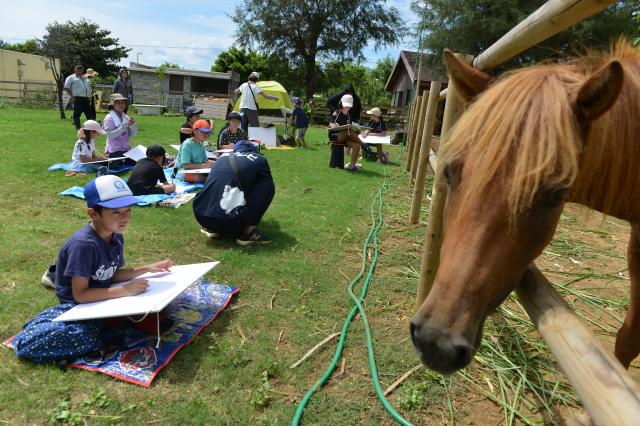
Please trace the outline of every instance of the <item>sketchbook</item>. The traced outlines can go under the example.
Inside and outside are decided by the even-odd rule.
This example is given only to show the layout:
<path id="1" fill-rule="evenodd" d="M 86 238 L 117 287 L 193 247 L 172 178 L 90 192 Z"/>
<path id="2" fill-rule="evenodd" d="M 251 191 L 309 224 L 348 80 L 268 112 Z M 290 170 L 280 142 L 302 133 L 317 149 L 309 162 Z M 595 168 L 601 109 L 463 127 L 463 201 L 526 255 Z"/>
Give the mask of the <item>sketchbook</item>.
<path id="1" fill-rule="evenodd" d="M 378 136 L 372 135 L 364 136 L 360 135 L 359 138 L 362 142 L 370 144 L 390 144 L 391 140 L 390 136 Z"/>
<path id="2" fill-rule="evenodd" d="M 173 266 L 170 272 L 160 273 L 147 273 L 142 275 L 137 279 L 148 279 L 149 286 L 146 292 L 136 296 L 130 296 L 90 303 L 80 304 L 54 319 L 54 321 L 76 321 L 135 315 L 142 315 L 159 312 L 163 309 L 174 299 L 212 269 L 220 263 L 218 261 L 206 263 Z M 124 282 L 116 285 L 128 284 Z"/>
<path id="3" fill-rule="evenodd" d="M 124 153 L 123 155 L 137 162 L 142 159 L 147 157 L 146 156 L 146 147 L 142 145 L 137 145 L 137 146 Z"/>
<path id="4" fill-rule="evenodd" d="M 108 163 L 123 160 L 127 159 L 127 157 L 123 157 L 125 156 L 121 157 L 118 157 L 110 158 L 102 160 L 98 160 L 84 163 L 82 164 L 91 164 Z"/>
<path id="5" fill-rule="evenodd" d="M 338 126 L 336 127 L 330 128 L 330 130 L 338 131 L 345 130 L 357 131 L 366 130 L 370 129 L 370 127 L 359 125 L 360 124 L 350 123 L 352 124 L 347 124 Z"/>

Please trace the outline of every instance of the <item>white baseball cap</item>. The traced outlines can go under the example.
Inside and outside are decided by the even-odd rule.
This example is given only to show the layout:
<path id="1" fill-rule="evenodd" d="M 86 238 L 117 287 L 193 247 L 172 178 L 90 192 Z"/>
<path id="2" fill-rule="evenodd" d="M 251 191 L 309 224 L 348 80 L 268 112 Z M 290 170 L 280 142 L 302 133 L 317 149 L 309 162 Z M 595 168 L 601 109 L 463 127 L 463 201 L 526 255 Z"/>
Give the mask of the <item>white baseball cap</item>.
<path id="1" fill-rule="evenodd" d="M 382 115 L 381 109 L 377 107 L 375 107 L 370 110 L 366 111 L 366 114 L 371 115 L 373 115 L 377 117 L 381 117 Z"/>
<path id="2" fill-rule="evenodd" d="M 343 95 L 340 101 L 343 107 L 352 107 L 353 105 L 353 99 L 352 95 L 346 94 L 344 95 Z"/>
<path id="3" fill-rule="evenodd" d="M 84 194 L 88 207 L 93 209 L 96 205 L 108 208 L 118 208 L 130 206 L 136 204 L 142 200 L 134 196 L 124 180 L 114 175 L 103 175 L 92 180 L 84 187 Z"/>
<path id="4" fill-rule="evenodd" d="M 94 120 L 86 120 L 83 125 L 83 129 L 88 130 L 96 131 L 100 133 L 101 134 L 106 134 L 106 131 L 102 129 L 101 125 L 96 121 Z"/>

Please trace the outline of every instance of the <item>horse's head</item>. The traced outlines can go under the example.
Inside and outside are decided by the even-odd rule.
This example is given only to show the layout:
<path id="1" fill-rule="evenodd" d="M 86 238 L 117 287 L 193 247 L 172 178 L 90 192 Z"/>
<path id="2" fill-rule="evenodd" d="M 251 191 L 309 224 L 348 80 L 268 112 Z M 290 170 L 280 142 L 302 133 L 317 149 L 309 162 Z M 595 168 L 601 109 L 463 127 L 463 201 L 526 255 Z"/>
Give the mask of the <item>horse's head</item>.
<path id="1" fill-rule="evenodd" d="M 476 97 L 443 143 L 439 164 L 448 187 L 440 262 L 432 289 L 411 321 L 411 335 L 424 363 L 434 370 L 447 374 L 468 366 L 481 341 L 483 324 L 488 314 L 499 305 L 518 284 L 526 266 L 536 258 L 551 239 L 568 193 L 577 175 L 584 133 L 588 130 L 588 123 L 607 111 L 616 100 L 622 83 L 622 67 L 615 60 L 587 76 L 570 70 L 570 66 L 545 66 L 523 69 L 489 85 L 490 77 L 462 63 L 449 52 L 444 53 L 451 82 L 467 101 Z"/>

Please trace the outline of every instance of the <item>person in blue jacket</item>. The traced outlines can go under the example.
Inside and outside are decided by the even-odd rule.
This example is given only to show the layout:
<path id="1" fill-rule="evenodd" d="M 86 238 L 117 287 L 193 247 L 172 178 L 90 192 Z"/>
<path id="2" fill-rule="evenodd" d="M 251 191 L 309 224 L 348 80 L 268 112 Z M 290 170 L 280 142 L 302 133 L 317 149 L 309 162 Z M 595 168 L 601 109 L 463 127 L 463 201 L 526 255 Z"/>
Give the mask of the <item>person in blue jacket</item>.
<path id="1" fill-rule="evenodd" d="M 206 179 L 204 186 L 195 197 L 193 204 L 193 209 L 196 220 L 202 227 L 201 231 L 209 237 L 217 237 L 223 234 L 234 236 L 237 243 L 244 246 L 256 243 L 266 244 L 271 242 L 271 238 L 259 231 L 258 227 L 263 216 L 269 207 L 275 194 L 275 187 L 267 159 L 258 152 L 254 144 L 249 141 L 239 141 L 234 146 L 234 151 L 227 156 L 220 157 Z"/>

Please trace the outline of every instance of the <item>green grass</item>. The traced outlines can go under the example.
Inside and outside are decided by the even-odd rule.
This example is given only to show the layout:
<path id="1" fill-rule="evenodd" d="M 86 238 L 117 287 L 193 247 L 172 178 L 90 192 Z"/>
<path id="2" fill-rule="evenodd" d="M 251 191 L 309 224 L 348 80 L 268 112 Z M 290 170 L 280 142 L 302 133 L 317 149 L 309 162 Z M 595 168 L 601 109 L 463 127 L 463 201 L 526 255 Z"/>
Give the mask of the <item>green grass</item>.
<path id="1" fill-rule="evenodd" d="M 242 287 L 236 301 L 162 371 L 150 389 L 144 389 L 98 374 L 78 370 L 62 371 L 50 365 L 35 365 L 16 359 L 11 351 L 0 349 L 0 421 L 14 423 L 42 423 L 67 414 L 66 422 L 108 423 L 159 420 L 167 424 L 190 423 L 214 424 L 287 423 L 292 416 L 296 400 L 315 380 L 331 353 L 325 348 L 294 371 L 287 368 L 345 317 L 350 307 L 344 276 L 354 276 L 359 266 L 357 259 L 361 243 L 368 232 L 370 200 L 384 179 L 384 167 L 367 161 L 364 171 L 352 174 L 328 168 L 329 154 L 325 129 L 311 128 L 307 134 L 310 150 L 267 151 L 276 186 L 276 196 L 260 227 L 275 239 L 272 245 L 247 249 L 238 247 L 232 240 L 209 241 L 200 233 L 189 204 L 178 209 L 135 208 L 131 224 L 125 234 L 125 256 L 129 265 L 138 265 L 168 257 L 178 264 L 218 260 L 222 263 L 206 278 Z M 19 330 L 31 317 L 57 301 L 53 293 L 39 283 L 42 272 L 55 258 L 62 242 L 87 221 L 85 205 L 81 201 L 56 194 L 72 185 L 84 185 L 90 178 L 65 177 L 63 171 L 47 172 L 48 165 L 69 160 L 77 134 L 70 121 L 59 120 L 56 111 L 5 107 L 0 110 L 0 165 L 3 177 L 0 216 L 3 254 L 0 258 L 0 338 L 5 339 Z M 358 373 L 338 390 L 312 399 L 305 421 L 333 424 L 349 421 L 379 421 L 386 417 L 369 398 L 367 379 Z M 134 144 L 161 143 L 171 153 L 182 121 L 180 117 L 139 117 L 139 132 Z M 97 393 L 108 395 L 108 404 L 91 403 Z M 245 344 L 240 337 L 238 327 L 249 337 Z M 104 137 L 97 142 L 99 150 L 104 148 Z M 416 358 L 410 350 L 406 352 L 407 359 Z M 355 339 L 353 345 L 359 348 L 363 341 Z M 401 167 L 392 165 L 386 168 L 391 172 Z M 268 307 L 274 294 L 273 310 Z"/>

